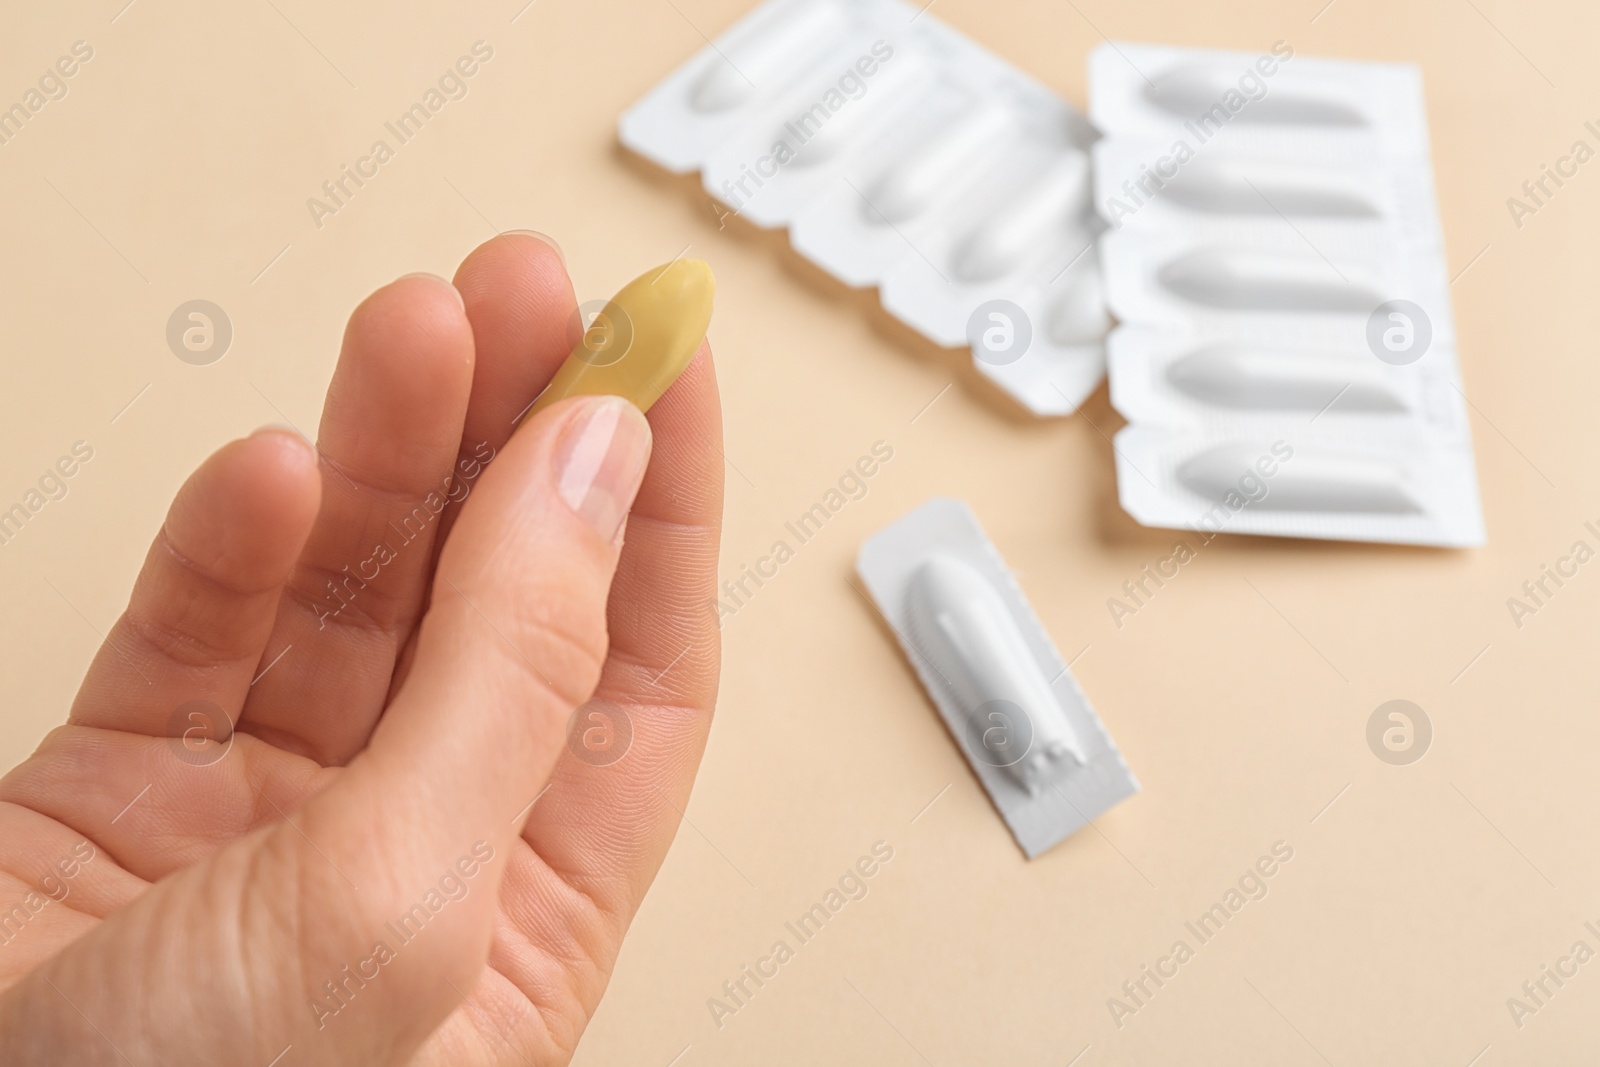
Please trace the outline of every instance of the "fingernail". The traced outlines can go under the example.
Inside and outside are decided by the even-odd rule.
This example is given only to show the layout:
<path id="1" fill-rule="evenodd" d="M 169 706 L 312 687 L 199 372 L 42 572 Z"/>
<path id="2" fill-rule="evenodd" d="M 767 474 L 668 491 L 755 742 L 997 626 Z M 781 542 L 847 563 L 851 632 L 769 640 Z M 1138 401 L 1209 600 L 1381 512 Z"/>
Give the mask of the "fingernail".
<path id="1" fill-rule="evenodd" d="M 291 438 L 296 443 L 308 451 L 312 451 L 313 447 L 300 432 L 297 428 L 285 423 L 263 424 L 251 433 L 250 437 L 257 437 L 266 434 L 272 434 Z"/>
<path id="2" fill-rule="evenodd" d="M 438 282 L 447 288 L 464 311 L 465 307 L 464 297 L 449 280 L 437 274 L 430 272 L 414 272 L 403 276 L 397 281 L 403 281 L 416 278 L 423 278 Z"/>
<path id="3" fill-rule="evenodd" d="M 501 232 L 500 236 L 524 236 L 531 237 L 547 245 L 553 250 L 564 267 L 566 263 L 564 253 L 558 243 L 551 237 L 541 232 L 530 229 L 513 229 Z"/>
<path id="4" fill-rule="evenodd" d="M 603 396 L 584 400 L 585 409 L 570 420 L 557 447 L 554 462 L 559 494 L 565 503 L 586 522 L 602 540 L 613 542 L 638 490 L 651 452 L 651 432 L 645 416 L 632 404 L 619 397 Z"/>

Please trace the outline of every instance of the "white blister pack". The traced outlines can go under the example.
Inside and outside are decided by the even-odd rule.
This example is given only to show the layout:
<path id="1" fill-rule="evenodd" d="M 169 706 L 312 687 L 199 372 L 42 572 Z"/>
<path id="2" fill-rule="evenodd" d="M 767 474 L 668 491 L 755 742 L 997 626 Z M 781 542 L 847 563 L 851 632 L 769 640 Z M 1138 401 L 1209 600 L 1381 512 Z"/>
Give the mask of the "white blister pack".
<path id="1" fill-rule="evenodd" d="M 1107 301 L 1120 324 L 1107 341 L 1112 402 L 1131 424 L 1116 439 L 1119 489 L 1124 508 L 1143 524 L 1260 534 L 1455 546 L 1482 545 L 1484 533 L 1466 403 L 1459 370 L 1444 246 L 1436 208 L 1420 73 L 1413 66 L 1304 58 L 1282 42 L 1260 55 L 1120 43 L 1098 47 L 1090 58 L 1091 117 L 1106 136 L 1093 149 L 1097 209 L 1110 226 L 1100 241 Z"/>
<path id="2" fill-rule="evenodd" d="M 628 148 L 674 172 L 700 171 L 705 190 L 735 214 L 763 228 L 786 227 L 795 250 L 852 288 L 877 286 L 884 309 L 919 333 L 944 347 L 971 347 L 977 369 L 1036 415 L 1070 415 L 1104 375 L 1103 337 L 1109 322 L 1101 292 L 1095 239 L 1102 225 L 1090 204 L 1089 125 L 1060 97 L 920 9 L 901 0 L 767 0 L 649 92 L 622 116 L 618 136 Z"/>
<path id="3" fill-rule="evenodd" d="M 857 569 L 953 736 L 1027 857 L 1034 858 L 1139 789 L 1139 785 L 1000 556 L 966 505 L 958 500 L 934 498 L 867 540 L 858 554 Z"/>

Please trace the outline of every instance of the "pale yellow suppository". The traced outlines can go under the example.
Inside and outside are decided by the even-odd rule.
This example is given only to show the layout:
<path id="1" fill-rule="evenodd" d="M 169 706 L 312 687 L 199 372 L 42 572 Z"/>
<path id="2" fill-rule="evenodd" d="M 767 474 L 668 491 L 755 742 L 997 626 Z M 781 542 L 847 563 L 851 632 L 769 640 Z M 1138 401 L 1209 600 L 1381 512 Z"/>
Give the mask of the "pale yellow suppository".
<path id="1" fill-rule="evenodd" d="M 568 396 L 601 394 L 622 396 L 646 412 L 687 368 L 705 336 L 712 314 L 715 283 L 708 263 L 684 258 L 650 270 L 627 284 L 597 314 L 545 390 L 528 410 L 528 416 Z"/>

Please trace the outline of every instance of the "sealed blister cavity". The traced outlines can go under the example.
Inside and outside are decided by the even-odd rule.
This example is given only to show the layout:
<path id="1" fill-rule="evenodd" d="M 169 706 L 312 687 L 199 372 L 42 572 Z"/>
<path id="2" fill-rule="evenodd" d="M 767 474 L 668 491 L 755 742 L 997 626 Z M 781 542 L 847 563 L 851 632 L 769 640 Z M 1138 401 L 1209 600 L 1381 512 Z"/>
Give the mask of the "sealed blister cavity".
<path id="1" fill-rule="evenodd" d="M 1160 189 L 1166 199 L 1190 211 L 1223 215 L 1272 215 L 1280 213 L 1290 217 L 1323 217 L 1374 218 L 1384 213 L 1378 193 L 1363 182 L 1371 176 L 1345 167 L 1313 166 L 1271 159 L 1197 158 L 1183 168 L 1169 167 L 1171 174 Z"/>
<path id="2" fill-rule="evenodd" d="M 1366 312 L 1382 302 L 1381 285 L 1362 268 L 1348 263 L 1343 269 L 1313 252 L 1287 252 L 1212 246 L 1199 248 L 1172 258 L 1158 268 L 1157 279 L 1171 292 L 1190 301 L 1220 309 L 1327 312 Z"/>
<path id="3" fill-rule="evenodd" d="M 848 33 L 836 43 L 834 51 L 871 58 L 877 69 L 871 80 L 857 79 L 858 84 L 871 87 L 857 99 L 837 96 L 843 102 L 836 113 L 822 103 L 830 92 L 837 94 L 841 69 L 851 69 L 845 61 L 827 62 L 807 72 L 768 101 L 754 108 L 745 126 L 714 148 L 701 163 L 702 185 L 748 222 L 764 227 L 786 226 L 819 192 L 846 179 L 848 166 L 863 145 L 874 143 L 887 124 L 928 91 L 939 72 L 932 56 L 905 48 L 895 50 L 880 34 L 879 26 L 867 26 Z"/>
<path id="4" fill-rule="evenodd" d="M 1024 852 L 1032 859 L 1139 789 L 1138 784 L 1006 567 L 965 503 L 935 498 L 867 540 L 858 555 L 857 570 L 955 739 Z"/>
<path id="5" fill-rule="evenodd" d="M 1386 379 L 1383 368 L 1369 363 L 1361 355 L 1340 357 L 1283 348 L 1258 347 L 1236 342 L 1200 347 L 1173 359 L 1165 368 L 1166 384 L 1182 395 L 1218 409 L 1318 413 L 1337 401 L 1342 411 L 1403 413 L 1411 409 L 1402 384 Z"/>
<path id="6" fill-rule="evenodd" d="M 1037 250 L 1048 243 L 1051 235 L 1075 224 L 1088 201 L 1089 181 L 1087 156 L 1074 148 L 1061 151 L 1026 179 L 1007 201 L 994 206 L 958 244 L 952 262 L 953 273 L 961 282 L 976 284 L 998 280 L 1031 261 Z"/>
<path id="7" fill-rule="evenodd" d="M 1169 64 L 1145 84 L 1144 94 L 1151 103 L 1171 115 L 1188 120 L 1204 115 L 1221 106 L 1246 124 L 1340 127 L 1361 127 L 1368 124 L 1352 86 L 1332 78 L 1303 77 L 1296 73 L 1287 73 L 1280 81 L 1275 93 L 1244 97 L 1256 106 L 1236 110 L 1228 105 L 1230 96 L 1246 94 L 1249 89 L 1239 84 L 1240 74 L 1237 64 L 1231 64 L 1226 54 L 1216 53 Z"/>
<path id="8" fill-rule="evenodd" d="M 960 187 L 963 178 L 981 168 L 990 149 L 999 145 L 1004 136 L 1016 133 L 1016 119 L 1002 101 L 972 98 L 952 116 L 950 123 L 925 131 L 923 137 L 906 148 L 898 158 L 887 160 L 861 197 L 861 215 L 869 222 L 879 217 L 887 224 L 904 224 L 933 209 L 952 188 Z"/>
<path id="9" fill-rule="evenodd" d="M 1189 230 L 1228 237 L 1254 235 L 1285 227 L 1285 221 L 1318 231 L 1307 238 L 1370 246 L 1389 241 L 1436 242 L 1438 232 L 1412 209 L 1432 197 L 1427 176 L 1389 174 L 1377 164 L 1378 158 L 1351 145 L 1342 153 L 1316 140 L 1272 139 L 1259 132 L 1235 127 L 1202 141 L 1188 130 L 1162 141 L 1156 133 L 1097 142 L 1092 152 L 1097 209 L 1117 230 L 1137 222 L 1142 230 Z M 1299 249 L 1312 251 L 1304 240 Z"/>
<path id="10" fill-rule="evenodd" d="M 1357 147 L 1374 148 L 1378 155 L 1426 154 L 1426 113 L 1417 108 L 1420 82 L 1416 66 L 1312 57 L 1301 54 L 1289 42 L 1280 40 L 1258 52 L 1236 52 L 1130 42 L 1099 46 L 1089 56 L 1090 118 L 1098 129 L 1119 139 L 1149 139 L 1169 148 L 1173 137 L 1187 136 L 1196 147 L 1225 130 L 1227 139 L 1254 151 L 1298 140 L 1294 158 L 1333 149 L 1332 159 L 1361 159 L 1347 153 Z"/>
<path id="11" fill-rule="evenodd" d="M 768 0 L 645 96 L 621 118 L 620 137 L 627 146 L 673 171 L 700 170 L 705 190 L 734 215 L 762 228 L 786 227 L 795 250 L 852 288 L 877 286 L 885 310 L 939 346 L 971 348 L 977 369 L 1037 415 L 1069 414 L 1095 388 L 1104 372 L 1103 338 L 1109 323 L 1098 275 L 1096 237 L 1102 225 L 1091 205 L 1088 149 L 1095 132 L 1060 97 L 905 0 Z M 1014 329 L 989 331 L 991 305 L 1004 305 Z M 1009 339 L 1000 350 L 973 339 Z"/>
<path id="12" fill-rule="evenodd" d="M 1267 535 L 1426 545 L 1481 544 L 1482 531 L 1471 467 L 1457 463 L 1452 446 L 1411 430 L 1359 438 L 1315 425 L 1292 430 L 1237 423 L 1187 428 L 1132 424 L 1116 435 L 1116 459 L 1122 506 L 1145 525 L 1187 529 L 1207 537 L 1222 533 Z"/>
<path id="13" fill-rule="evenodd" d="M 922 333 L 948 347 L 968 342 L 973 311 L 994 300 L 1009 300 L 1025 308 L 1029 324 L 1041 346 L 1056 343 L 1057 338 L 1046 333 L 1052 289 L 1064 299 L 1069 293 L 1093 301 L 1094 316 L 1075 330 L 1094 334 L 1086 343 L 1098 345 L 1108 324 L 1095 278 L 1075 277 L 1058 286 L 1050 285 L 1076 258 L 1080 263 L 1092 253 L 1095 235 L 1077 221 L 1087 201 L 1087 185 L 1080 181 L 1073 192 L 1082 198 L 1066 205 L 1057 188 L 1050 189 L 1051 197 L 1040 196 L 1040 183 L 1061 179 L 1081 153 L 1068 149 L 1018 166 L 971 193 L 965 202 L 922 231 L 918 255 L 900 258 L 878 280 L 883 305 L 903 321 L 917 322 Z M 974 353 L 978 361 L 1004 359 L 1006 355 L 979 350 Z"/>
<path id="14" fill-rule="evenodd" d="M 1386 458 L 1352 455 L 1336 449 L 1319 453 L 1301 447 L 1292 464 L 1280 465 L 1267 492 L 1251 503 L 1262 510 L 1400 513 L 1415 513 L 1421 509 L 1408 487 L 1409 473 L 1399 462 Z M 1260 448 L 1241 441 L 1213 446 L 1189 456 L 1178 465 L 1176 477 L 1192 491 L 1215 503 L 1225 503 L 1244 472 L 1254 469 Z"/>
<path id="15" fill-rule="evenodd" d="M 833 5 L 792 4 L 774 9 L 766 19 L 753 20 L 726 42 L 719 62 L 705 63 L 694 78 L 689 96 L 691 106 L 702 112 L 716 113 L 739 107 L 760 93 L 761 86 L 779 83 L 787 76 L 802 68 L 845 26 L 841 11 Z"/>
<path id="16" fill-rule="evenodd" d="M 1481 545 L 1484 532 L 1449 294 L 1449 278 L 1434 196 L 1420 77 L 1413 67 L 1303 58 L 1282 42 L 1260 55 L 1123 44 L 1099 49 L 1090 57 L 1091 115 L 1106 135 L 1092 148 L 1096 209 L 1109 225 L 1099 241 L 1107 304 L 1120 323 L 1106 341 L 1113 405 L 1131 422 L 1116 439 L 1119 491 L 1125 510 L 1147 525 L 1245 533 L 1458 546 Z"/>
<path id="17" fill-rule="evenodd" d="M 790 239 L 796 250 L 845 283 L 857 287 L 877 285 L 890 268 L 926 245 L 929 232 L 937 232 L 950 212 L 957 210 L 994 170 L 991 161 L 997 156 L 1009 156 L 1021 135 L 1016 109 L 979 96 L 980 87 L 947 81 L 935 86 L 914 114 L 905 117 L 879 141 L 863 145 L 839 180 L 823 189 L 789 222 Z"/>
<path id="18" fill-rule="evenodd" d="M 1083 750 L 1065 716 L 1057 712 L 1056 698 L 997 589 L 981 574 L 955 554 L 935 553 L 925 559 L 909 580 L 905 608 L 908 640 L 925 654 L 932 669 L 944 679 L 972 725 L 984 732 L 987 752 L 1033 795 L 1068 767 L 1084 763 Z M 1026 717 L 1030 729 L 1020 731 L 1003 721 L 1007 715 Z"/>
<path id="19" fill-rule="evenodd" d="M 833 43 L 851 29 L 850 12 L 842 5 L 789 0 L 762 6 L 721 37 L 717 52 L 709 48 L 673 73 L 652 93 L 650 109 L 635 109 L 621 117 L 622 142 L 666 168 L 679 173 L 696 170 L 713 146 L 745 125 L 751 109 L 766 101 L 823 57 Z"/>
<path id="20" fill-rule="evenodd" d="M 1168 225 L 1131 223 L 1101 236 L 1100 249 L 1110 310 L 1121 323 L 1203 323 L 1211 327 L 1287 331 L 1345 332 L 1358 339 L 1371 313 L 1387 300 L 1402 296 L 1432 310 L 1433 338 L 1453 340 L 1450 318 L 1438 314 L 1441 300 L 1448 313 L 1448 292 L 1442 277 L 1435 280 L 1416 271 L 1404 245 L 1386 242 L 1375 224 L 1350 223 L 1350 233 L 1328 234 L 1333 224 L 1324 225 L 1314 248 L 1305 243 L 1314 227 L 1304 223 L 1288 224 L 1276 216 L 1236 226 L 1230 235 L 1220 226 L 1189 221 Z"/>

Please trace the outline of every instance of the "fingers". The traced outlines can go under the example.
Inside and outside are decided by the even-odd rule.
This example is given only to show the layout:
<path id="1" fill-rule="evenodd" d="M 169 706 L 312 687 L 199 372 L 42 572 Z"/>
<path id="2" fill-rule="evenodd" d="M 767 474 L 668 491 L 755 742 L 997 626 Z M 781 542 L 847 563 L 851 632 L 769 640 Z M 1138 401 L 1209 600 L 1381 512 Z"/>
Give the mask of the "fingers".
<path id="1" fill-rule="evenodd" d="M 572 285 L 558 249 L 532 233 L 501 234 L 478 247 L 462 262 L 453 282 L 464 298 L 475 341 L 476 359 L 471 398 L 464 425 L 458 462 L 459 473 L 470 478 L 494 457 L 510 437 L 516 421 L 548 383 L 575 343 L 570 330 L 576 311 Z M 459 507 L 452 506 L 443 513 L 434 548 L 435 560 L 459 514 Z M 408 674 L 416 635 L 413 629 L 412 640 L 402 651 L 394 683 L 396 690 Z"/>
<path id="2" fill-rule="evenodd" d="M 516 420 L 543 389 L 575 344 L 568 331 L 576 309 L 572 285 L 559 251 L 541 238 L 527 233 L 506 233 L 479 246 L 460 265 L 454 283 L 463 296 L 476 345 L 476 361 L 470 400 L 462 433 L 459 461 L 466 464 L 487 463 L 510 439 Z M 454 507 L 444 514 L 435 555 L 460 512 Z"/>
<path id="3" fill-rule="evenodd" d="M 162 736 L 180 706 L 197 701 L 207 704 L 207 714 L 234 720 L 267 649 L 281 593 L 316 517 L 320 493 L 315 454 L 296 434 L 269 429 L 222 447 L 181 488 L 149 553 L 125 611 L 94 660 L 69 717 L 77 725 Z M 230 732 L 226 722 L 214 722 L 213 738 L 224 741 Z"/>
<path id="4" fill-rule="evenodd" d="M 542 861 L 625 924 L 649 885 L 676 831 L 702 753 L 715 701 L 720 657 L 716 583 L 723 487 L 720 410 L 710 349 L 705 345 L 687 371 L 650 412 L 655 445 L 651 466 L 633 509 L 609 604 L 610 655 L 593 707 L 596 724 L 630 736 L 622 754 L 579 755 L 583 747 L 565 753 L 546 793 L 532 809 L 523 835 Z M 528 869 L 512 877 L 541 878 L 543 871 Z"/>
<path id="5" fill-rule="evenodd" d="M 453 474 L 475 365 L 472 332 L 459 294 L 442 279 L 421 275 L 401 279 L 373 294 L 352 314 L 324 411 L 318 442 L 323 459 L 323 504 L 306 549 L 287 586 L 285 601 L 270 645 L 309 654 L 289 654 L 256 685 L 243 712 L 240 728 L 325 764 L 344 763 L 364 744 L 384 705 L 397 652 L 420 614 L 431 569 L 432 548 L 447 502 L 465 495 L 467 483 Z"/>
<path id="6" fill-rule="evenodd" d="M 544 387 L 575 344 L 568 332 L 576 307 L 572 284 L 557 249 L 532 234 L 503 234 L 476 248 L 459 267 L 454 283 L 463 296 L 478 351 L 470 403 L 462 436 L 463 455 L 483 441 L 498 450 L 511 436 L 515 420 Z"/>
<path id="7" fill-rule="evenodd" d="M 619 532 L 650 452 L 649 424 L 630 404 L 613 397 L 582 397 L 557 404 L 522 427 L 475 490 L 441 559 L 436 593 L 420 631 L 414 668 L 363 753 L 282 824 L 236 841 L 210 860 L 171 876 L 0 996 L 0 1057 L 13 1053 L 18 1019 L 30 1018 L 30 1034 L 58 1035 L 68 1048 L 95 1048 L 86 1018 L 134 1062 L 155 1062 L 163 1040 L 128 1008 L 128 988 L 201 987 L 216 993 L 202 1009 L 175 1008 L 196 1062 L 268 1062 L 290 1044 L 301 1061 L 319 1063 L 405 1062 L 475 984 L 488 957 L 499 910 L 498 884 L 515 841 L 525 794 L 543 780 L 561 751 L 568 714 L 593 689 L 606 651 L 606 601 L 620 547 Z"/>

